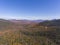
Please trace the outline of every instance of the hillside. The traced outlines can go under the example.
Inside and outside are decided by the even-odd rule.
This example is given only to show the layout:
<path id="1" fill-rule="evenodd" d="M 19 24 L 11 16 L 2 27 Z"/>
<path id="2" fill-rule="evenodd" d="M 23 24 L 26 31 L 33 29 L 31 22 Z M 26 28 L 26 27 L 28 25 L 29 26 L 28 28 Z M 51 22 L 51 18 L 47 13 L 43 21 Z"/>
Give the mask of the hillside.
<path id="1" fill-rule="evenodd" d="M 0 20 L 0 31 L 5 30 L 7 30 L 9 27 L 11 30 L 12 26 L 11 27 L 12 24 L 15 25 L 9 21 L 1 19 Z"/>
<path id="2" fill-rule="evenodd" d="M 48 26 L 60 26 L 60 19 L 55 19 L 57 20 L 48 20 L 40 23 L 37 25 Z"/>
<path id="3" fill-rule="evenodd" d="M 21 21 L 18 23 L 11 22 L 10 20 L 1 20 L 0 23 L 0 45 L 60 45 L 60 27 L 59 23 L 60 25 L 60 20 L 54 20 L 46 21 L 38 23 L 32 23 L 28 24 L 24 21 L 23 22 L 22 24 L 20 23 Z M 25 24 L 23 23 L 25 22 Z M 1 27 L 2 27 L 2 28 L 1 29 Z"/>

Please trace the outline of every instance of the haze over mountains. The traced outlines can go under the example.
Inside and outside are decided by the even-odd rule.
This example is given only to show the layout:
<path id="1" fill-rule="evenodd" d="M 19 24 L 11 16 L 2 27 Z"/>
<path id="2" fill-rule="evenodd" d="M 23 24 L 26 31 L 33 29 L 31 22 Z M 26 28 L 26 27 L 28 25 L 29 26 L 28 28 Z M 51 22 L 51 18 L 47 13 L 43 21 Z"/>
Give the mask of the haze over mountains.
<path id="1" fill-rule="evenodd" d="M 30 22 L 34 22 L 38 23 L 43 21 L 45 20 L 20 20 L 12 19 L 9 21 L 16 22 L 27 22 L 25 23 Z"/>
<path id="2" fill-rule="evenodd" d="M 60 45 L 60 19 L 52 20 L 10 20 L 0 19 L 0 45 Z"/>

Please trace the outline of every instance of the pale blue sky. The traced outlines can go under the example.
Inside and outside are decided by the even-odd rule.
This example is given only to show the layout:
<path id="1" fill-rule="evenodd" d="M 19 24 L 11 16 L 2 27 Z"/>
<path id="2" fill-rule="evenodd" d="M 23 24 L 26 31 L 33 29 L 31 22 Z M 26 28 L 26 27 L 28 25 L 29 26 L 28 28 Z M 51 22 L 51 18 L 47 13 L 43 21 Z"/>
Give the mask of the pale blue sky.
<path id="1" fill-rule="evenodd" d="M 0 18 L 9 19 L 27 19 L 31 20 L 40 19 L 60 19 L 60 0 L 0 0 Z"/>

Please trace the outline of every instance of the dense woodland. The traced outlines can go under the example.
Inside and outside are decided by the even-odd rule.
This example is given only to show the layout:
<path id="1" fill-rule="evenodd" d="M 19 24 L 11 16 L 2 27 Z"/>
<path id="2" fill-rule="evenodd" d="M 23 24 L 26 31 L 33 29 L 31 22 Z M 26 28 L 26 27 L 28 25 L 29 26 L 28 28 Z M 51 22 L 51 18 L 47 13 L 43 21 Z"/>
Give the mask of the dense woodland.
<path id="1" fill-rule="evenodd" d="M 50 21 L 46 20 L 47 21 L 39 22 L 39 23 L 31 22 L 32 23 L 26 24 L 23 22 L 23 23 L 20 22 L 19 24 L 18 22 L 15 23 L 15 22 L 13 22 L 8 20 L 3 20 L 3 19 L 0 19 L 0 45 L 60 45 L 60 19 L 57 19 L 57 20 L 49 20 Z M 24 23 L 24 24 L 23 23 Z"/>

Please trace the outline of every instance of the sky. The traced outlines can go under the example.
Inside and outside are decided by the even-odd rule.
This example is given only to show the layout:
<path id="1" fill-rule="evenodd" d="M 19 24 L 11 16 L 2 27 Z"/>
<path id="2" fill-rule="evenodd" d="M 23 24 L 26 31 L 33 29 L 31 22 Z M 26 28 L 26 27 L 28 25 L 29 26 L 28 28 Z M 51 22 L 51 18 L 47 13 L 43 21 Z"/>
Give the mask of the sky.
<path id="1" fill-rule="evenodd" d="M 60 0 L 0 0 L 0 18 L 7 19 L 27 19 L 31 20 L 44 19 L 45 20 L 46 19 L 50 19 L 48 20 L 53 19 L 60 19 Z"/>

